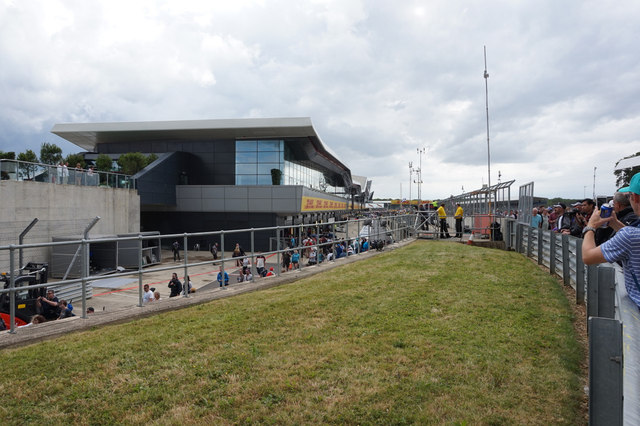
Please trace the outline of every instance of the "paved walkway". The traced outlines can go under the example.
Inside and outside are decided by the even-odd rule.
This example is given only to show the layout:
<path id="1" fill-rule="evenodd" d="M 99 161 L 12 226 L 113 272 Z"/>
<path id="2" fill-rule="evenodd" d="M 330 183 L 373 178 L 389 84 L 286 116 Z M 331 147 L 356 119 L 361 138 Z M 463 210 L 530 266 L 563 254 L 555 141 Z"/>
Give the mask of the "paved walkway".
<path id="1" fill-rule="evenodd" d="M 57 337 L 72 332 L 103 325 L 127 322 L 159 313 L 204 303 L 214 300 L 282 285 L 347 264 L 368 258 L 405 245 L 415 240 L 412 239 L 386 246 L 383 252 L 371 251 L 332 261 L 326 261 L 318 265 L 304 267 L 300 270 L 290 271 L 274 277 L 258 278 L 250 282 L 237 283 L 237 269 L 234 261 L 225 261 L 225 268 L 230 274 L 229 288 L 220 289 L 216 280 L 219 266 L 213 265 L 211 255 L 207 252 L 189 252 L 189 262 L 204 263 L 197 266 L 189 266 L 188 272 L 197 291 L 189 295 L 170 298 L 167 286 L 172 273 L 176 271 L 182 282 L 184 273 L 184 265 L 177 262 L 169 261 L 162 262 L 163 267 L 175 264 L 175 268 L 166 271 L 146 273 L 143 276 L 143 283 L 147 283 L 161 292 L 161 300 L 152 302 L 142 307 L 138 306 L 139 293 L 136 275 L 132 275 L 130 280 L 123 280 L 123 286 L 118 288 L 93 288 L 93 297 L 87 300 L 87 306 L 93 306 L 96 312 L 84 318 L 79 316 L 16 329 L 16 333 L 12 334 L 8 331 L 0 332 L 0 348 L 17 347 Z M 80 300 L 74 300 L 74 312 L 82 313 L 82 304 Z M 268 262 L 268 266 L 275 266 L 275 255 Z"/>

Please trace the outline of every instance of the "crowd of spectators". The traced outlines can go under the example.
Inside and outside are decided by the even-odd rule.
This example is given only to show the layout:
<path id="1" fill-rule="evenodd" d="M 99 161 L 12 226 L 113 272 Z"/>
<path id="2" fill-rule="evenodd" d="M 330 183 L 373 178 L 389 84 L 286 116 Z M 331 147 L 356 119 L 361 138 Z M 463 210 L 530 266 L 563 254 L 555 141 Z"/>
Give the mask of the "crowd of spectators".
<path id="1" fill-rule="evenodd" d="M 598 210 L 594 200 L 587 198 L 567 206 L 561 202 L 550 207 L 542 206 L 533 208 L 530 224 L 533 227 L 582 238 L 583 232 L 594 212 Z M 627 192 L 616 192 L 610 202 L 604 205 L 605 210 L 609 208 L 613 211 L 613 217 L 624 225 L 632 225 L 638 221 L 638 216 L 633 212 Z M 611 238 L 616 232 L 615 225 L 606 225 L 596 230 L 595 238 L 598 245 Z"/>

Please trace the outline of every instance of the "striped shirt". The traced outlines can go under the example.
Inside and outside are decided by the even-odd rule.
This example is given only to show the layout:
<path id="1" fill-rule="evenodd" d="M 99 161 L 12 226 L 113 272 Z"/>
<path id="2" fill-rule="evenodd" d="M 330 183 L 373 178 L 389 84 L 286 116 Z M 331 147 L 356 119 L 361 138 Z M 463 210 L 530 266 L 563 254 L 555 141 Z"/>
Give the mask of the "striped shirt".
<path id="1" fill-rule="evenodd" d="M 601 245 L 601 251 L 606 261 L 611 263 L 619 261 L 623 264 L 625 283 L 625 287 L 630 298 L 640 307 L 640 228 L 631 226 L 626 226 L 616 233 L 612 238 Z"/>

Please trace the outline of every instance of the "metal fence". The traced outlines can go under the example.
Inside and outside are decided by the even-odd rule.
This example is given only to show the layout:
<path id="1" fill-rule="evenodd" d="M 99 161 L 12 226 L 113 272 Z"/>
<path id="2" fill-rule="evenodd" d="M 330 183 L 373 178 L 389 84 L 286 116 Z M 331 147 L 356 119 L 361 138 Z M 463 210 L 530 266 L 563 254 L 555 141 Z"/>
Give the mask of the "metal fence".
<path id="1" fill-rule="evenodd" d="M 34 163 L 15 160 L 10 160 L 2 159 L 0 162 L 0 180 L 27 181 L 34 181 L 55 184 L 59 184 L 83 186 L 103 186 L 113 188 L 135 189 L 135 180 L 131 176 L 120 173 L 100 171 L 72 167 L 64 167 L 61 165 L 51 165 L 40 163 Z"/>
<path id="2" fill-rule="evenodd" d="M 230 236 L 245 233 L 250 235 L 250 253 L 240 257 L 224 257 L 212 262 L 224 270 L 227 262 L 235 262 L 239 259 L 249 258 L 253 276 L 257 277 L 255 259 L 260 254 L 267 256 L 276 255 L 276 265 L 281 265 L 283 253 L 295 250 L 314 250 L 319 252 L 333 248 L 334 244 L 343 242 L 351 246 L 354 254 L 358 254 L 362 249 L 361 243 L 363 237 L 370 241 L 383 241 L 385 245 L 412 237 L 413 233 L 414 215 L 398 215 L 313 224 L 317 230 L 323 230 L 331 237 L 326 241 L 316 238 L 311 245 L 303 245 L 300 239 L 295 240 L 295 244 L 285 243 L 284 234 L 292 229 L 291 225 L 275 227 L 162 235 L 143 235 L 107 238 L 85 238 L 71 241 L 1 246 L 0 251 L 9 251 L 8 279 L 9 285 L 7 289 L 0 289 L 0 295 L 9 293 L 10 302 L 10 333 L 18 331 L 15 323 L 16 295 L 45 287 L 57 288 L 56 293 L 62 297 L 82 301 L 82 317 L 86 319 L 87 299 L 91 297 L 92 287 L 99 287 L 100 280 L 134 276 L 138 277 L 138 306 L 142 307 L 143 285 L 143 274 L 176 269 L 176 265 L 166 266 L 149 266 L 145 268 L 145 241 L 152 240 L 179 241 L 184 250 L 180 268 L 184 268 L 184 277 L 188 276 L 190 267 L 212 264 L 211 260 L 196 262 L 189 261 L 189 241 L 197 241 L 203 237 L 214 237 L 220 240 L 220 253 L 233 253 L 233 244 L 229 244 Z M 81 265 L 81 278 L 16 287 L 16 279 L 25 273 L 18 264 L 18 255 L 24 249 L 64 246 L 79 246 L 79 257 Z M 130 247 L 137 242 L 138 269 L 127 270 L 107 275 L 91 275 L 90 270 L 89 248 L 90 244 L 111 243 L 109 242 L 126 243 Z M 265 231 L 272 234 L 277 246 L 268 252 L 255 252 L 257 232 L 264 236 Z M 319 257 L 315 262 L 332 261 L 337 259 L 323 259 Z M 183 297 L 190 297 L 184 286 Z M 279 266 L 274 273 L 279 276 L 280 270 Z M 308 224 L 298 226 L 307 228 Z M 300 268 L 306 267 L 300 262 Z"/>
<path id="3" fill-rule="evenodd" d="M 504 222 L 507 249 L 512 249 L 547 267 L 551 274 L 562 278 L 564 284 L 572 286 L 576 292 L 576 304 L 587 303 L 587 327 L 589 338 L 589 421 L 590 425 L 640 425 L 640 313 L 637 306 L 629 298 L 625 289 L 622 269 L 617 265 L 606 264 L 585 266 L 582 260 L 582 239 L 532 227 L 506 218 Z"/>

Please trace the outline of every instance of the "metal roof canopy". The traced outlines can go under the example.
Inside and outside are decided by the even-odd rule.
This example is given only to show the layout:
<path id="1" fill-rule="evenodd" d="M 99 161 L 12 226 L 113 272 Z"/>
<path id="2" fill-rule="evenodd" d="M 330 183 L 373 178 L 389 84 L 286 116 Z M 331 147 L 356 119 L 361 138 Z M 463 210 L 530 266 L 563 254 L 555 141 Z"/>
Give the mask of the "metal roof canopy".
<path id="1" fill-rule="evenodd" d="M 315 130 L 309 117 L 287 118 L 214 119 L 200 120 L 130 122 L 98 123 L 64 123 L 54 125 L 51 132 L 90 152 L 95 152 L 98 144 L 168 140 L 186 140 L 243 139 L 262 138 L 266 139 L 283 138 L 301 138 L 304 151 L 311 161 L 341 176 L 346 186 L 351 187 L 353 183 L 350 170 L 324 145 Z"/>

